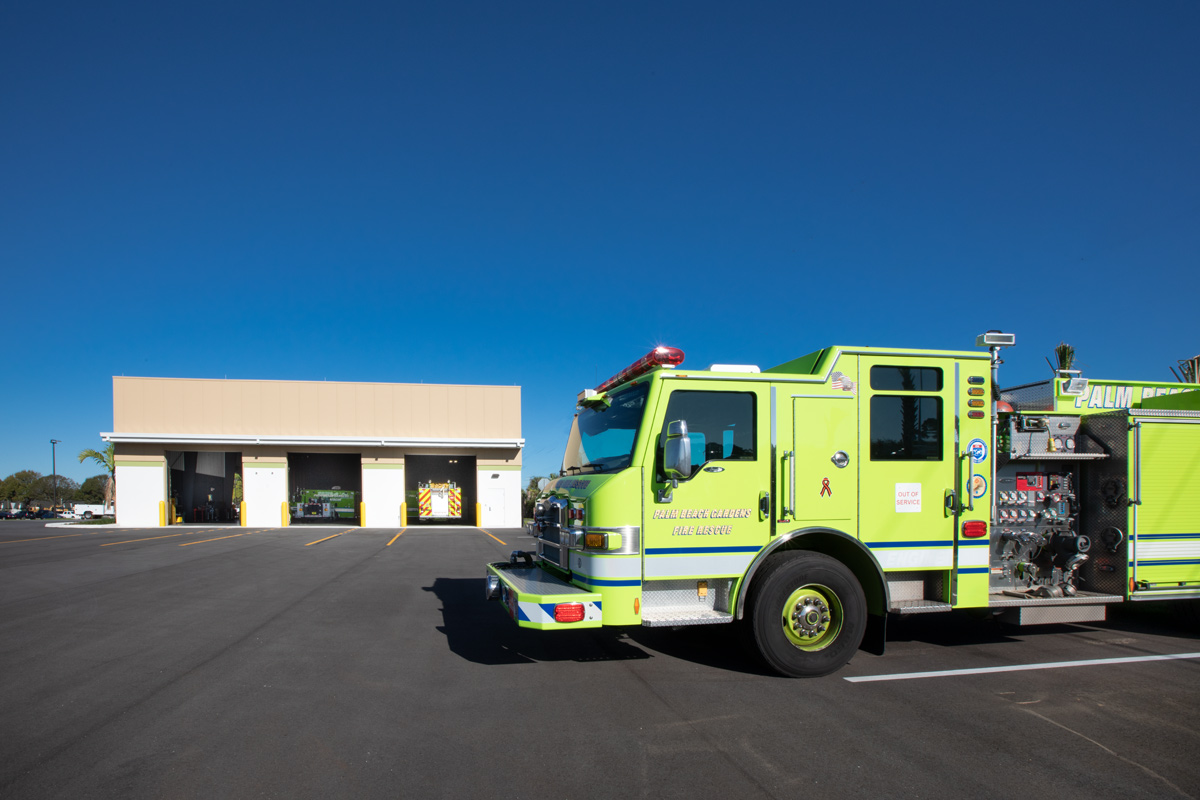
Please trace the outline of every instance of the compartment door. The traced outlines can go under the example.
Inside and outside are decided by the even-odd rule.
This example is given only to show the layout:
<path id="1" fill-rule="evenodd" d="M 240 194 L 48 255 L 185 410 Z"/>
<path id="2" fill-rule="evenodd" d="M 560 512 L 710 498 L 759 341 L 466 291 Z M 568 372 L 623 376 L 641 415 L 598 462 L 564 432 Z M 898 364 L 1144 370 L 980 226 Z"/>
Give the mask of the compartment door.
<path id="1" fill-rule="evenodd" d="M 1136 474 L 1136 499 L 1141 502 L 1132 506 L 1134 516 L 1133 553 L 1133 575 L 1136 589 L 1155 591 L 1171 590 L 1174 595 L 1191 589 L 1200 595 L 1200 424 L 1189 422 L 1151 421 L 1142 419 L 1135 430 Z"/>

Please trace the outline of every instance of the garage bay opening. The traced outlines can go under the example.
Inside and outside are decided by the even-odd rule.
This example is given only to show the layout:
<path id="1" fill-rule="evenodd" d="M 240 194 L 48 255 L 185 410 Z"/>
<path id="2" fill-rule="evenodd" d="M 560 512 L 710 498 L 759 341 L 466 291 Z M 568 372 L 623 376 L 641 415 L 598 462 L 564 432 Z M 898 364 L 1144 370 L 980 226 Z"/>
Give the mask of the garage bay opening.
<path id="1" fill-rule="evenodd" d="M 239 507 L 241 486 L 242 456 L 241 452 L 183 451 L 166 451 L 166 459 L 169 469 L 169 494 L 173 507 L 175 519 L 185 524 L 237 523 L 239 519 Z"/>
<path id="2" fill-rule="evenodd" d="M 477 493 L 476 460 L 475 456 L 453 455 L 448 456 L 406 455 L 405 460 L 405 473 L 408 525 L 475 525 Z"/>
<path id="3" fill-rule="evenodd" d="M 307 523 L 359 524 L 359 503 L 362 498 L 362 479 L 361 456 L 356 454 L 311 453 L 288 453 L 289 503 L 292 523 Z"/>

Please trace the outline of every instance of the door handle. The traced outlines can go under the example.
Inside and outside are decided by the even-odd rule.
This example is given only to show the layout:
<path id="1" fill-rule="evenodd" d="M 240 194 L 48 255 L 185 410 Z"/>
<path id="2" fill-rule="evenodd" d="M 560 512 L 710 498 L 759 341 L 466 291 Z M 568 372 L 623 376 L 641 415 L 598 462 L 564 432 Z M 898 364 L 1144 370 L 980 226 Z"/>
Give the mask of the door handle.
<path id="1" fill-rule="evenodd" d="M 968 476 L 965 490 L 968 500 L 965 510 L 969 511 L 973 511 L 973 480 L 974 476 L 973 471 L 974 459 L 969 451 L 964 451 L 961 456 L 965 458 L 968 464 Z"/>
<path id="2" fill-rule="evenodd" d="M 787 496 L 784 503 L 781 506 L 781 516 L 785 517 L 794 516 L 795 512 L 794 508 L 796 487 L 795 466 L 795 456 L 793 451 L 785 451 L 782 458 L 787 462 L 789 469 L 789 486 Z"/>

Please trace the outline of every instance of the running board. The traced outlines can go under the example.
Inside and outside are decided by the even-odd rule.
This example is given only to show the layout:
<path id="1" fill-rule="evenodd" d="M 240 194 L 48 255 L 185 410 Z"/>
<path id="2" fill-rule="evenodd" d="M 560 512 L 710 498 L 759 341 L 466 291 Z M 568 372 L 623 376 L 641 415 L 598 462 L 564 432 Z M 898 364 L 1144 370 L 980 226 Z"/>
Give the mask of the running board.
<path id="1" fill-rule="evenodd" d="M 729 623 L 734 621 L 734 616 L 730 613 L 692 606 L 674 607 L 665 606 L 648 609 L 643 607 L 642 622 L 643 627 L 675 627 L 699 625 Z"/>
<path id="2" fill-rule="evenodd" d="M 900 600 L 892 602 L 889 609 L 890 613 L 902 615 L 908 615 L 944 612 L 953 610 L 953 606 L 949 603 L 927 599 L 912 599 L 908 600 Z"/>
<path id="3" fill-rule="evenodd" d="M 1105 595 L 1085 592 L 1073 597 L 1043 598 L 1035 597 L 1020 597 L 1014 592 L 989 597 L 989 608 L 995 612 L 995 616 L 999 621 L 1022 626 L 1034 625 L 1105 621 L 1107 605 L 1124 601 L 1120 595 Z"/>

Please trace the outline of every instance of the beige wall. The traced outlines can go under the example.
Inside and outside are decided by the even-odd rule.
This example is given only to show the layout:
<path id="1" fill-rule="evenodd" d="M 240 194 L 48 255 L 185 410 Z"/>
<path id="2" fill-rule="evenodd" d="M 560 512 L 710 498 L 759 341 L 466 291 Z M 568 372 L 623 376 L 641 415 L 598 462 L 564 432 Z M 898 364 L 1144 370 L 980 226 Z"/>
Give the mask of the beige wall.
<path id="1" fill-rule="evenodd" d="M 113 377 L 114 433 L 195 434 L 452 438 L 520 438 L 520 386 L 494 386 L 184 379 Z"/>
<path id="2" fill-rule="evenodd" d="M 269 445 L 181 443 L 172 444 L 119 442 L 115 444 L 118 460 L 163 460 L 165 451 L 182 451 L 241 452 L 245 463 L 260 461 L 270 463 L 285 461 L 289 452 L 322 453 L 361 453 L 363 465 L 380 464 L 404 465 L 404 454 L 421 455 L 445 455 L 452 453 L 476 456 L 478 469 L 493 466 L 518 466 L 522 465 L 521 450 L 516 448 L 482 448 L 476 447 L 450 448 L 398 448 L 394 447 L 368 448 L 361 446 L 321 446 L 307 445 L 291 446 Z"/>

